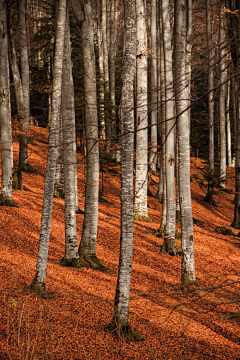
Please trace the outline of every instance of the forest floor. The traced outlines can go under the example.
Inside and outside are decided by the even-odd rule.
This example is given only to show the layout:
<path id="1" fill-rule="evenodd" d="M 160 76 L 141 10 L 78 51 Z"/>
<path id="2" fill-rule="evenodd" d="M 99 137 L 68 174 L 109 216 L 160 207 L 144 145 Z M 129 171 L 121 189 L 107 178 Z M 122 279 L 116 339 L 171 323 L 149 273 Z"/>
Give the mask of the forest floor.
<path id="1" fill-rule="evenodd" d="M 13 190 L 13 198 L 17 207 L 0 207 L 0 359 L 153 359 L 240 359 L 240 239 L 237 235 L 239 231 L 231 228 L 235 236 L 218 234 L 215 230 L 217 226 L 229 227 L 233 219 L 234 203 L 234 168 L 227 168 L 228 180 L 226 186 L 227 191 L 217 190 L 214 196 L 217 206 L 211 206 L 204 201 L 206 190 L 200 180 L 204 161 L 197 158 L 191 158 L 191 177 L 193 217 L 200 221 L 194 227 L 196 276 L 199 287 L 181 286 L 181 257 L 173 257 L 159 252 L 164 239 L 157 237 L 155 232 L 158 228 L 161 221 L 161 205 L 157 199 L 149 197 L 149 215 L 151 222 L 134 221 L 134 242 L 129 323 L 134 331 L 146 339 L 141 342 L 131 343 L 123 341 L 119 342 L 115 335 L 106 333 L 103 328 L 111 321 L 117 278 L 120 235 L 120 167 L 105 163 L 100 179 L 100 189 L 104 198 L 109 203 L 99 203 L 99 216 L 97 246 L 97 254 L 102 263 L 116 272 L 115 274 L 83 269 L 68 268 L 59 266 L 59 262 L 64 254 L 64 200 L 54 198 L 47 276 L 47 289 L 55 294 L 50 300 L 40 300 L 25 291 L 25 287 L 31 283 L 35 274 L 41 219 L 47 152 L 48 131 L 31 125 L 32 144 L 29 144 L 29 163 L 38 172 L 34 174 L 23 173 L 23 191 Z M 79 154 L 78 175 L 80 208 L 84 211 L 84 167 L 82 158 Z M 77 215 L 78 242 L 80 241 L 84 215 Z M 17 165 L 19 143 L 14 141 L 14 164 Z M 155 196 L 159 185 L 153 183 L 149 188 Z M 180 249 L 180 240 L 176 239 L 177 243 Z M 152 177 L 157 182 L 159 178 Z"/>

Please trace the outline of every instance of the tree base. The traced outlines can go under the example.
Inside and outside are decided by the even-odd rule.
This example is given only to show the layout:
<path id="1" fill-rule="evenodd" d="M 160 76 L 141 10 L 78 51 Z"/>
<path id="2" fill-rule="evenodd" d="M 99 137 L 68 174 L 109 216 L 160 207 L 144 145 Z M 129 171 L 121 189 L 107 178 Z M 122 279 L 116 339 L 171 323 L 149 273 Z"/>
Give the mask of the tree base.
<path id="1" fill-rule="evenodd" d="M 240 223 L 238 223 L 234 220 L 232 224 L 230 226 L 234 228 L 235 229 L 240 229 Z"/>
<path id="2" fill-rule="evenodd" d="M 177 245 L 168 245 L 164 240 L 164 242 L 160 249 L 160 253 L 166 253 L 172 256 L 181 256 L 181 252 L 178 248 Z"/>
<path id="3" fill-rule="evenodd" d="M 129 324 L 119 327 L 114 323 L 116 322 L 111 321 L 111 323 L 104 328 L 106 332 L 114 333 L 119 339 L 124 338 L 129 341 L 132 342 L 142 341 L 145 340 L 145 339 L 134 332 L 129 325 Z"/>
<path id="4" fill-rule="evenodd" d="M 205 196 L 204 201 L 208 203 L 212 206 L 213 206 L 217 207 L 218 206 L 216 202 L 213 198 L 211 194 L 209 192 L 206 194 L 206 198 Z"/>
<path id="5" fill-rule="evenodd" d="M 148 216 L 142 216 L 137 214 L 135 215 L 134 216 L 134 220 L 148 222 L 152 222 L 149 218 Z"/>
<path id="6" fill-rule="evenodd" d="M 34 277 L 34 280 L 32 282 L 26 289 L 32 293 L 34 295 L 40 299 L 48 299 L 52 297 L 53 297 L 52 294 L 47 291 L 45 287 L 45 284 L 40 284 L 39 281 L 38 283 Z"/>
<path id="7" fill-rule="evenodd" d="M 88 266 L 94 270 L 103 271 L 101 272 L 110 273 L 116 273 L 115 271 L 103 265 L 97 257 L 96 255 L 81 255 L 80 253 L 80 256 L 81 260 L 88 264 Z"/>
<path id="8" fill-rule="evenodd" d="M 196 280 L 182 279 L 181 282 L 182 285 L 193 286 L 200 287 L 200 286 L 197 282 Z"/>
<path id="9" fill-rule="evenodd" d="M 83 259 L 79 257 L 80 258 L 74 258 L 70 260 L 64 258 L 60 261 L 60 265 L 66 267 L 80 268 L 84 267 L 89 268 L 88 262 L 87 264 Z"/>
<path id="10" fill-rule="evenodd" d="M 18 207 L 18 206 L 14 204 L 13 200 L 5 199 L 0 196 L 0 206 L 14 207 Z"/>
<path id="11" fill-rule="evenodd" d="M 165 226 L 161 224 L 159 228 L 157 230 L 157 237 L 160 237 L 161 238 L 165 236 Z"/>
<path id="12" fill-rule="evenodd" d="M 28 163 L 25 165 L 20 166 L 21 171 L 25 172 L 26 173 L 30 173 L 37 174 L 37 171 Z"/>

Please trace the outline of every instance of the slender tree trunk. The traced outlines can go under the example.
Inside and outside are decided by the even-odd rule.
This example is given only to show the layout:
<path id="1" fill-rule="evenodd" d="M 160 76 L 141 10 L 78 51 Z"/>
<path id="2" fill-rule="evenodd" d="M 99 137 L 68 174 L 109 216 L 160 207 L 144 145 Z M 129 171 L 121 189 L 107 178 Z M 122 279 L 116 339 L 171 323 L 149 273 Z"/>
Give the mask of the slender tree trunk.
<path id="1" fill-rule="evenodd" d="M 226 178 L 226 128 L 225 130 L 226 124 L 226 119 L 225 114 L 226 106 L 225 108 L 226 90 L 226 86 L 225 82 L 226 78 L 226 35 L 225 24 L 226 26 L 224 8 L 225 4 L 225 0 L 220 0 L 220 27 L 219 32 L 220 54 L 220 83 L 224 83 L 220 88 L 219 108 L 220 124 L 220 172 L 221 178 Z M 225 186 L 225 181 L 222 181 L 220 185 L 224 188 Z"/>
<path id="2" fill-rule="evenodd" d="M 100 131 L 100 139 L 102 140 L 106 140 L 106 131 L 105 116 L 104 111 L 105 107 L 104 102 L 105 97 L 104 90 L 104 57 L 103 36 L 102 26 L 101 15 L 101 1 L 98 1 L 97 4 L 97 37 L 98 41 L 99 63 L 100 80 L 99 95 L 100 98 L 99 101 L 100 102 L 99 109 L 99 115 L 101 128 Z"/>
<path id="3" fill-rule="evenodd" d="M 8 42 L 7 19 L 7 10 L 5 1 L 1 0 L 0 3 L 0 115 L 1 147 L 2 172 L 1 183 L 1 191 L 0 204 L 8 206 L 14 206 L 12 195 L 12 176 L 13 160 L 12 137 L 11 111 L 10 94 L 9 64 L 8 53 Z"/>
<path id="4" fill-rule="evenodd" d="M 83 59 L 84 73 L 84 86 L 85 108 L 86 147 L 87 151 L 87 171 L 85 185 L 85 207 L 83 229 L 82 236 L 79 248 L 79 254 L 82 259 L 89 263 L 92 268 L 97 270 L 108 271 L 108 270 L 98 259 L 96 255 L 96 247 L 98 220 L 99 179 L 99 156 L 98 133 L 97 99 L 96 80 L 95 57 L 94 49 L 93 26 L 91 0 L 84 0 L 83 8 L 79 0 L 72 0 L 72 5 L 75 17 L 81 26 L 82 36 Z"/>
<path id="5" fill-rule="evenodd" d="M 134 110 L 133 88 L 136 58 L 136 37 L 135 0 L 124 0 L 125 26 L 125 34 L 126 40 L 122 78 L 121 113 L 121 159 L 121 229 L 120 252 L 118 278 L 114 306 L 114 313 L 110 325 L 106 328 L 116 332 L 119 337 L 125 336 L 131 341 L 143 340 L 139 336 L 132 331 L 128 322 L 128 314 L 130 295 L 131 274 L 133 245 L 133 172 L 128 170 L 133 168 L 133 163 L 134 139 L 133 135 L 134 131 Z"/>
<path id="6" fill-rule="evenodd" d="M 148 177 L 148 120 L 147 97 L 147 59 L 148 55 L 147 48 L 147 39 L 146 16 L 146 0 L 136 0 L 137 28 L 137 82 L 136 115 L 137 126 L 136 139 L 136 166 L 135 189 L 134 214 L 134 218 L 140 220 L 148 219 L 147 199 Z"/>
<path id="7" fill-rule="evenodd" d="M 116 19 L 115 4 L 115 0 L 111 0 L 110 15 L 110 49 L 109 53 L 110 65 L 110 90 L 111 112 L 111 126 L 112 144 L 116 144 L 116 110 L 115 89 L 115 68 L 116 46 Z M 116 157 L 116 147 L 112 153 L 112 157 L 115 159 Z"/>
<path id="8" fill-rule="evenodd" d="M 231 133 L 230 114 L 230 97 L 231 85 L 231 81 L 229 80 L 227 84 L 226 105 L 226 119 L 227 137 L 227 150 L 228 166 L 232 166 L 232 160 L 231 141 Z"/>
<path id="9" fill-rule="evenodd" d="M 214 174 L 214 105 L 213 96 L 214 94 L 212 90 L 214 85 L 214 80 L 213 65 L 214 67 L 213 50 L 212 36 L 211 25 L 211 15 L 210 0 L 206 0 L 206 15 L 207 35 L 208 57 L 208 106 L 209 128 L 209 165 L 210 179 L 208 185 L 208 191 L 206 196 L 206 200 L 212 205 L 213 201 L 213 186 L 212 177 Z"/>
<path id="10" fill-rule="evenodd" d="M 181 215 L 181 227 L 182 249 L 182 259 L 181 280 L 183 284 L 195 284 L 196 281 L 195 276 L 194 249 L 193 224 L 190 181 L 190 150 L 189 127 L 188 106 L 188 87 L 187 87 L 185 74 L 187 67 L 186 59 L 187 39 L 187 13 L 188 5 L 190 0 L 175 0 L 174 32 L 175 54 L 175 86 L 176 108 L 176 113 L 178 125 L 179 159 L 179 184 Z"/>
<path id="11" fill-rule="evenodd" d="M 28 163 L 28 159 L 27 140 L 29 132 L 30 110 L 30 88 L 29 71 L 28 48 L 28 44 L 26 22 L 26 15 L 25 0 L 18 0 L 18 4 L 19 8 L 18 10 L 19 18 L 19 42 L 21 71 L 21 75 L 23 92 L 25 112 L 26 116 L 20 126 L 22 133 L 20 137 L 20 154 L 19 158 L 20 162 L 19 167 L 21 170 L 25 170 Z"/>
<path id="12" fill-rule="evenodd" d="M 75 120 L 74 93 L 71 60 L 70 32 L 69 27 L 69 11 L 67 5 L 67 14 L 65 36 L 63 60 L 62 92 L 62 112 L 63 134 L 63 153 L 64 175 L 65 203 L 65 254 L 61 265 L 79 267 L 81 266 L 78 251 L 76 221 L 76 198 L 75 194 L 76 156 Z"/>
<path id="13" fill-rule="evenodd" d="M 61 104 L 62 75 L 63 59 L 64 38 L 66 18 L 66 0 L 59 0 L 59 7 L 57 25 L 55 56 L 54 60 L 53 77 L 52 104 L 52 117 L 49 136 L 49 144 L 46 175 L 44 193 L 43 205 L 38 254 L 36 273 L 30 288 L 42 298 L 47 298 L 48 296 L 45 286 L 46 282 L 47 265 L 50 230 L 52 214 L 52 210 L 54 187 L 56 168 L 58 137 L 58 120 Z"/>
<path id="14" fill-rule="evenodd" d="M 157 47 L 156 40 L 157 36 L 156 25 L 156 0 L 152 0 L 151 3 L 151 140 L 150 153 L 149 166 L 152 172 L 156 174 L 157 147 L 157 55 L 156 57 L 157 51 Z"/>
<path id="15" fill-rule="evenodd" d="M 175 240 L 175 225 L 176 217 L 175 194 L 175 145 L 174 128 L 175 124 L 174 113 L 173 78 L 172 61 L 171 38 L 169 14 L 169 0 L 162 0 L 162 23 L 163 31 L 164 51 L 165 71 L 166 117 L 166 157 L 165 161 L 166 165 L 166 205 L 167 209 L 166 220 L 166 228 L 165 232 L 164 243 L 161 248 L 161 252 L 166 252 L 173 256 L 181 254 L 177 246 Z"/>

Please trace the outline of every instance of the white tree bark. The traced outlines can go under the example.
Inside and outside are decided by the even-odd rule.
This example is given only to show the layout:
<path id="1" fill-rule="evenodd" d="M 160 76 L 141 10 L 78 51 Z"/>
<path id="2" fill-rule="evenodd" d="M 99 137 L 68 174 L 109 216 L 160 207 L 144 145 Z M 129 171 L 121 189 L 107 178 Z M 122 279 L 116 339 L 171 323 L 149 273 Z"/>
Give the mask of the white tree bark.
<path id="1" fill-rule="evenodd" d="M 137 79 L 136 92 L 137 92 L 136 99 L 136 120 L 137 124 L 136 141 L 136 166 L 135 189 L 134 214 L 134 218 L 139 220 L 148 218 L 147 199 L 148 177 L 148 122 L 147 99 L 147 67 L 148 65 L 147 60 L 148 56 L 147 47 L 146 0 L 136 0 L 137 32 L 137 71 L 136 75 Z"/>
<path id="2" fill-rule="evenodd" d="M 231 141 L 231 132 L 230 113 L 230 97 L 231 81 L 229 80 L 227 84 L 226 99 L 226 121 L 227 139 L 227 152 L 228 166 L 232 166 L 232 160 Z"/>
<path id="3" fill-rule="evenodd" d="M 209 127 L 209 170 L 211 174 L 214 174 L 214 103 L 213 98 L 214 94 L 212 90 L 214 85 L 214 80 L 213 65 L 214 67 L 212 34 L 211 27 L 211 15 L 210 0 L 206 0 L 206 17 L 207 35 L 208 57 L 208 105 Z M 208 185 L 208 192 L 206 198 L 212 205 L 213 197 L 213 184 L 210 178 Z"/>
<path id="4" fill-rule="evenodd" d="M 111 126 L 112 144 L 116 144 L 116 109 L 115 88 L 115 68 L 116 46 L 116 23 L 117 23 L 115 7 L 115 0 L 111 0 L 110 13 L 110 49 L 109 53 L 110 67 L 110 90 L 111 112 Z M 112 153 L 113 160 L 114 159 L 116 158 L 116 147 Z"/>
<path id="5" fill-rule="evenodd" d="M 133 172 L 128 170 L 133 168 L 134 136 L 134 110 L 133 88 L 136 58 L 136 31 L 135 8 L 135 0 L 124 0 L 125 26 L 125 44 L 124 62 L 122 76 L 121 113 L 121 156 L 122 160 L 121 165 L 121 233 L 120 252 L 118 278 L 114 306 L 114 312 L 112 320 L 110 324 L 107 328 L 116 332 L 119 337 L 124 336 L 133 341 L 143 339 L 132 331 L 128 323 L 128 314 L 130 295 L 131 274 L 133 245 Z"/>
<path id="6" fill-rule="evenodd" d="M 175 145 L 174 128 L 175 124 L 174 113 L 174 105 L 173 82 L 172 57 L 172 51 L 171 36 L 169 14 L 169 0 L 162 0 L 162 20 L 163 34 L 164 50 L 165 72 L 165 85 L 166 107 L 166 157 L 165 161 L 166 167 L 166 206 L 167 210 L 166 219 L 166 228 L 165 232 L 164 243 L 161 248 L 161 252 L 167 252 L 171 255 L 179 255 L 180 253 L 176 245 L 175 238 L 175 223 L 176 217 L 175 194 Z"/>
<path id="7" fill-rule="evenodd" d="M 190 176 L 190 140 L 188 104 L 188 87 L 186 83 L 186 79 L 185 74 L 188 69 L 187 59 L 189 54 L 186 54 L 187 44 L 187 13 L 188 5 L 190 0 L 175 0 L 175 14 L 174 18 L 175 22 L 174 26 L 175 58 L 175 86 L 176 108 L 176 114 L 178 123 L 179 159 L 179 186 L 181 213 L 181 228 L 182 250 L 182 257 L 181 280 L 183 284 L 194 284 L 196 280 L 195 275 L 194 248 L 193 223 L 191 199 Z"/>
<path id="8" fill-rule="evenodd" d="M 0 204 L 2 205 L 13 206 L 12 191 L 12 176 L 13 160 L 12 137 L 11 111 L 10 94 L 9 62 L 8 55 L 8 42 L 7 19 L 7 15 L 6 2 L 2 0 L 0 2 L 0 109 L 1 153 L 2 166 L 1 189 L 1 193 Z"/>
<path id="9" fill-rule="evenodd" d="M 28 47 L 28 43 L 26 23 L 26 15 L 25 0 L 18 0 L 18 4 L 19 8 L 18 12 L 19 18 L 18 17 L 19 22 L 18 27 L 19 25 L 19 47 L 20 53 L 21 75 L 22 85 L 24 101 L 25 113 L 26 117 L 25 117 L 23 122 L 20 124 L 23 134 L 20 139 L 20 152 L 23 152 L 20 156 L 21 163 L 20 165 L 23 169 L 28 163 L 27 139 L 29 132 L 30 110 L 30 79 L 29 70 Z"/>
<path id="10" fill-rule="evenodd" d="M 152 0 L 151 3 L 151 141 L 150 150 L 149 167 L 152 172 L 156 174 L 157 149 L 157 102 L 158 104 L 157 97 L 157 45 L 156 40 L 157 40 L 156 17 L 156 0 Z"/>
<path id="11" fill-rule="evenodd" d="M 36 273 L 32 283 L 30 286 L 33 291 L 37 293 L 41 297 L 46 298 L 48 295 L 45 287 L 46 281 L 47 266 L 49 242 L 50 230 L 52 214 L 52 210 L 56 165 L 58 138 L 58 130 L 57 126 L 61 103 L 62 75 L 64 39 L 66 16 L 66 0 L 59 0 L 59 7 L 57 23 L 56 43 L 53 73 L 52 106 L 52 117 L 49 136 L 49 144 L 46 175 L 45 183 L 43 204 L 41 224 L 39 245 L 37 262 Z"/>
<path id="12" fill-rule="evenodd" d="M 75 194 L 76 190 L 75 186 L 76 166 L 76 149 L 75 126 L 74 88 L 73 83 L 71 59 L 70 33 L 69 26 L 69 11 L 67 5 L 67 14 L 65 36 L 63 60 L 62 91 L 62 113 L 63 135 L 63 153 L 64 175 L 65 203 L 65 255 L 62 264 L 66 266 L 80 267 L 81 265 L 79 258 L 77 240 L 76 217 L 76 198 Z"/>

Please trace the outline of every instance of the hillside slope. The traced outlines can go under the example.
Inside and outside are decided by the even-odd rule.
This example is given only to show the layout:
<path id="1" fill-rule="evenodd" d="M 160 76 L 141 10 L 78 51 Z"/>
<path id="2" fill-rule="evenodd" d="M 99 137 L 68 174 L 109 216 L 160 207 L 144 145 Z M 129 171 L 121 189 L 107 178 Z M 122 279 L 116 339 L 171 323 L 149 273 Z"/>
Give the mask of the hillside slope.
<path id="1" fill-rule="evenodd" d="M 117 278 L 117 274 L 108 274 L 91 270 L 59 267 L 59 262 L 64 254 L 64 200 L 54 198 L 47 279 L 47 289 L 54 292 L 54 297 L 46 301 L 40 300 L 25 292 L 24 287 L 30 284 L 35 274 L 41 218 L 47 151 L 47 130 L 31 126 L 33 145 L 29 144 L 29 161 L 38 174 L 23 174 L 23 191 L 14 190 L 13 198 L 17 208 L 0 207 L 0 359 L 25 359 L 24 354 L 28 353 L 30 359 L 213 359 L 240 359 L 240 329 L 239 324 L 240 276 L 240 238 L 236 236 L 239 231 L 232 229 L 235 236 L 224 235 L 214 232 L 217 226 L 229 227 L 233 218 L 233 204 L 234 194 L 218 190 L 215 196 L 218 206 L 212 207 L 203 201 L 205 194 L 198 180 L 205 163 L 199 159 L 191 158 L 192 183 L 193 217 L 203 222 L 194 226 L 196 275 L 200 288 L 182 287 L 180 283 L 181 258 L 160 254 L 159 249 L 163 242 L 154 232 L 159 226 L 161 219 L 161 206 L 156 198 L 149 198 L 149 216 L 152 222 L 134 221 L 134 248 L 132 272 L 131 298 L 129 314 L 131 327 L 140 335 L 145 336 L 145 341 L 138 343 L 119 343 L 115 336 L 102 330 L 111 320 Z M 103 196 L 109 203 L 99 203 L 99 218 L 97 254 L 102 263 L 117 272 L 118 264 L 120 233 L 120 167 L 105 165 L 103 175 Z M 78 173 L 80 209 L 84 210 L 84 168 L 82 159 L 79 154 Z M 227 189 L 234 189 L 234 168 L 228 168 L 228 176 Z M 77 215 L 78 242 L 80 240 L 83 221 L 83 215 Z M 14 160 L 17 165 L 18 153 L 18 142 L 14 142 Z M 152 184 L 149 188 L 154 195 L 157 191 L 157 184 Z M 176 241 L 180 248 L 180 240 Z"/>

